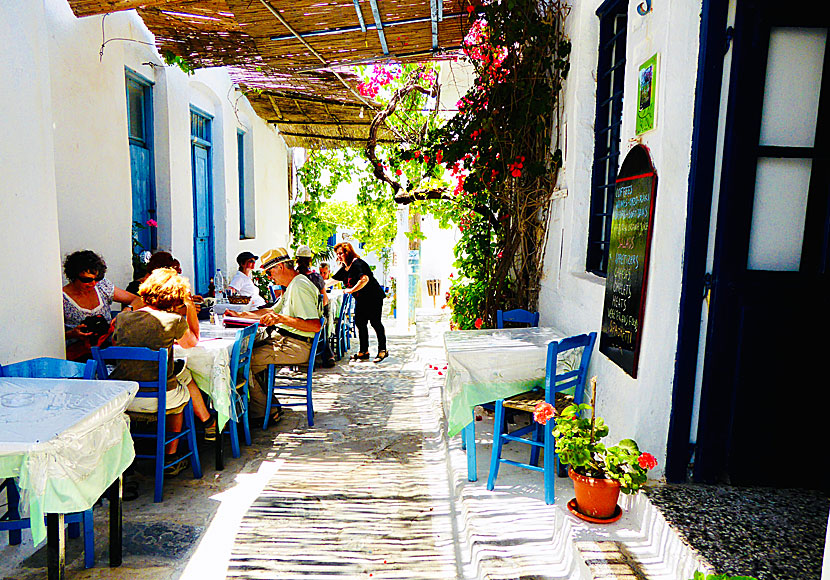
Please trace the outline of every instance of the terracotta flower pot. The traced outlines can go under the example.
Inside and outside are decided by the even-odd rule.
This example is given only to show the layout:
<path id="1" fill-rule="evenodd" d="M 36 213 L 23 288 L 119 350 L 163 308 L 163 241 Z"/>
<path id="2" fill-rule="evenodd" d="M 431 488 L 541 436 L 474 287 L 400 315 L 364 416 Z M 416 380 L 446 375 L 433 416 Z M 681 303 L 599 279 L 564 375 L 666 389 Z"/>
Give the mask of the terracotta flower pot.
<path id="1" fill-rule="evenodd" d="M 612 479 L 600 479 L 588 477 L 577 473 L 571 468 L 568 473 L 574 484 L 577 508 L 579 512 L 590 517 L 600 519 L 611 519 L 617 510 L 617 502 L 620 491 L 620 483 Z"/>

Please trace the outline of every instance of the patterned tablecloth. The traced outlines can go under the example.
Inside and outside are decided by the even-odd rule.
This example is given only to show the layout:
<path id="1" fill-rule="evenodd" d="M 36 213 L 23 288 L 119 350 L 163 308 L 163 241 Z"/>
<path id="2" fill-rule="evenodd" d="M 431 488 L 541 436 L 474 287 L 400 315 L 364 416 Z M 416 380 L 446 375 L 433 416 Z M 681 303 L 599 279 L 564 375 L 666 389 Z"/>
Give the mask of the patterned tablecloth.
<path id="1" fill-rule="evenodd" d="M 548 327 L 531 328 L 473 330 L 448 332 L 443 335 L 448 366 L 444 397 L 448 420 L 448 432 L 450 436 L 457 434 L 472 421 L 472 411 L 475 406 L 515 395 L 543 385 L 546 371 L 547 344 L 565 337 L 562 332 Z"/>
<path id="2" fill-rule="evenodd" d="M 88 510 L 132 462 L 135 455 L 125 408 L 138 391 L 138 384 L 130 381 L 94 381 L 74 379 L 4 378 L 0 379 L 0 478 L 15 477 L 21 492 L 21 507 L 28 508 L 34 544 L 39 543 L 46 537 L 43 513 L 71 513 Z"/>

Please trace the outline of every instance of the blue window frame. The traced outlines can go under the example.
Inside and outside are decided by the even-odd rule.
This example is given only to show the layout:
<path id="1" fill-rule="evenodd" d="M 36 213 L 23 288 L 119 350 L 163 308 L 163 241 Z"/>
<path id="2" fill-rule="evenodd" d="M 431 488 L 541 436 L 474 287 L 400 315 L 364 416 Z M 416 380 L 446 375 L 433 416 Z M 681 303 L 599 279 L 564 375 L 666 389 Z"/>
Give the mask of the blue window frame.
<path id="1" fill-rule="evenodd" d="M 131 177 L 132 219 L 134 223 L 132 230 L 133 250 L 135 254 L 145 250 L 152 251 L 157 247 L 157 232 L 155 227 L 144 226 L 148 220 L 157 220 L 154 178 L 153 147 L 153 115 L 152 92 L 153 83 L 148 79 L 125 67 L 125 83 L 127 106 Z"/>
<path id="2" fill-rule="evenodd" d="M 211 148 L 211 130 L 212 116 L 194 107 L 191 107 L 191 145 L 192 161 L 194 236 L 194 283 L 197 293 L 204 295 L 208 290 L 209 282 L 214 269 L 213 200 Z"/>
<path id="3" fill-rule="evenodd" d="M 628 0 L 606 0 L 596 12 L 600 22 L 600 37 L 597 76 L 594 159 L 592 173 L 591 197 L 586 270 L 604 277 L 607 271 L 614 192 L 620 152 L 620 133 L 622 118 L 624 82 L 626 55 L 626 40 Z"/>

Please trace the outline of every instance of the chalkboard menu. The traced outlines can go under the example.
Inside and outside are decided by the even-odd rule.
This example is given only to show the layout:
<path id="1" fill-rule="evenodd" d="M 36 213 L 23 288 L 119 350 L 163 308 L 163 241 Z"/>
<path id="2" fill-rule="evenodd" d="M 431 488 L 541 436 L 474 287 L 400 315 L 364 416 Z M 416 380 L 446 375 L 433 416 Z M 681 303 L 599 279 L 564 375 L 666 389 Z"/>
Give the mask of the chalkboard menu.
<path id="1" fill-rule="evenodd" d="M 613 210 L 600 346 L 600 351 L 636 379 L 637 373 L 645 305 L 648 266 L 657 179 L 646 148 L 638 144 L 627 155 L 617 177 Z"/>

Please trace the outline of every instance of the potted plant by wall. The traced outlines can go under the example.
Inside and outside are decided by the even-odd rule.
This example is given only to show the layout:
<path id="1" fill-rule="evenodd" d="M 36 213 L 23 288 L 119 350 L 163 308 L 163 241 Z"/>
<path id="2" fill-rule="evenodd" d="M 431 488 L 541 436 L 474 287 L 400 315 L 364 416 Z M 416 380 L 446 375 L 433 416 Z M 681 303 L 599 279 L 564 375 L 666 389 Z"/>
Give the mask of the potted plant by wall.
<path id="1" fill-rule="evenodd" d="M 607 447 L 601 440 L 608 435 L 609 429 L 602 418 L 596 416 L 594 410 L 596 386 L 596 376 L 591 379 L 592 391 L 591 404 L 570 405 L 562 411 L 552 432 L 555 439 L 555 449 L 560 461 L 570 466 L 569 474 L 574 483 L 576 498 L 569 503 L 568 508 L 576 515 L 593 522 L 615 522 L 622 514 L 617 502 L 620 493 L 635 494 L 647 480 L 647 472 L 658 464 L 656 460 L 650 453 L 641 452 L 633 439 L 623 439 L 615 446 Z M 535 421 L 544 424 L 553 414 L 553 409 L 548 403 L 540 403 L 534 414 Z"/>

